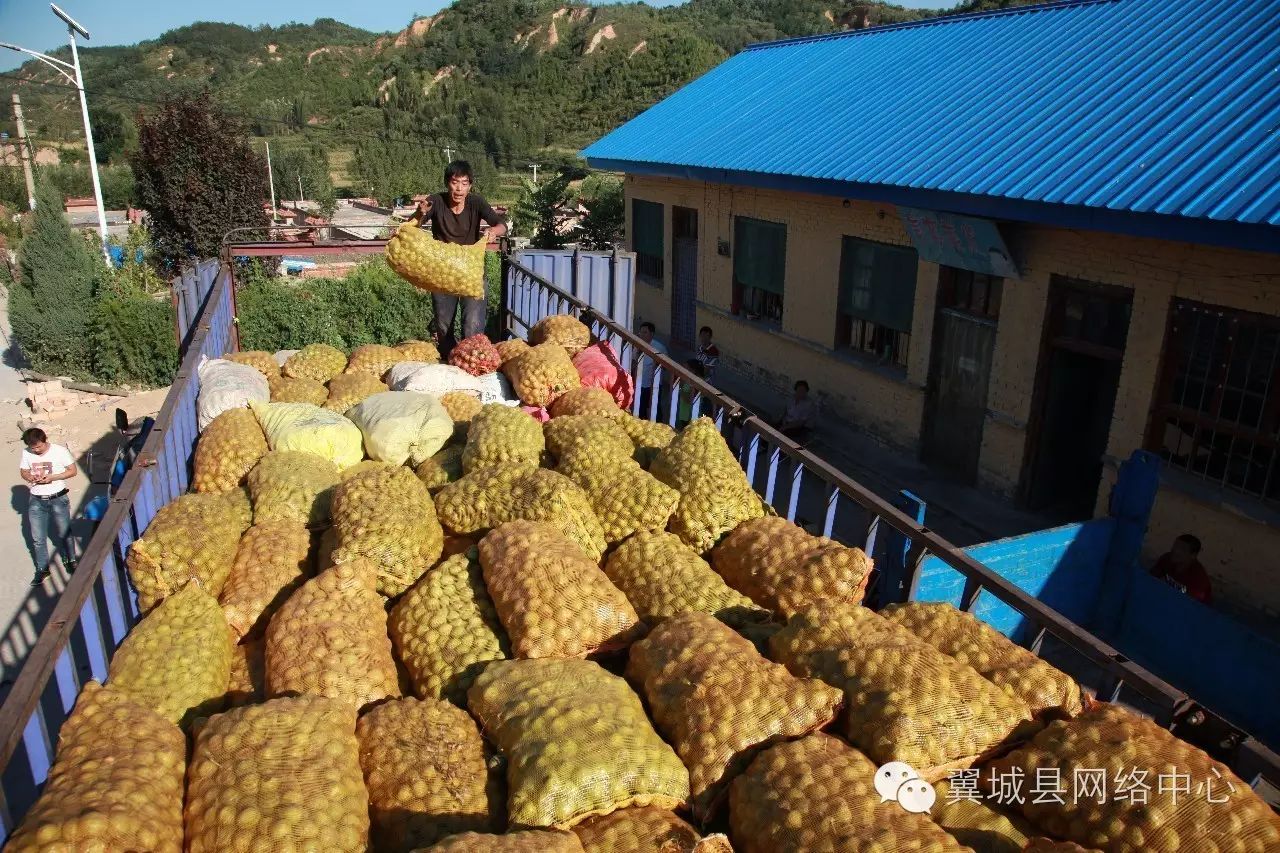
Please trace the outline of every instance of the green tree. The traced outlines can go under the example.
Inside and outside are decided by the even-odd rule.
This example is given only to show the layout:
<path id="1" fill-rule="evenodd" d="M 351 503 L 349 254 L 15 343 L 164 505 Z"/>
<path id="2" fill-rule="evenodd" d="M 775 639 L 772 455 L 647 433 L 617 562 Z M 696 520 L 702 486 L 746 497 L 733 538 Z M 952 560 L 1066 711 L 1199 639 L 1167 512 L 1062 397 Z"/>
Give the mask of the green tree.
<path id="1" fill-rule="evenodd" d="M 594 250 L 608 250 L 622 241 L 625 222 L 623 185 L 619 179 L 603 176 L 593 175 L 583 182 L 580 193 L 589 212 L 582 218 L 579 241 L 583 248 Z"/>
<path id="2" fill-rule="evenodd" d="M 563 248 L 569 241 L 569 237 L 561 233 L 561 227 L 564 221 L 563 209 L 570 199 L 570 175 L 562 173 L 535 185 L 529 180 L 525 180 L 522 195 L 516 206 L 513 218 L 517 233 L 530 235 L 531 247 L 547 249 Z"/>
<path id="3" fill-rule="evenodd" d="M 139 202 L 148 212 L 158 255 L 165 266 L 172 269 L 188 259 L 218 256 L 224 236 L 231 230 L 244 227 L 263 228 L 268 221 L 262 202 L 268 197 L 265 159 L 250 146 L 243 124 L 219 108 L 208 95 L 182 96 L 166 101 L 152 113 L 138 115 L 139 148 L 132 158 Z"/>
<path id="4" fill-rule="evenodd" d="M 96 159 L 100 165 L 120 160 L 130 140 L 132 133 L 132 126 L 123 114 L 111 109 L 94 109 L 92 115 L 92 125 Z"/>
<path id="5" fill-rule="evenodd" d="M 37 204 L 30 233 L 22 242 L 18 263 L 19 279 L 10 290 L 9 313 L 15 339 L 34 368 L 41 372 L 56 375 L 85 376 L 91 371 L 90 319 L 93 311 L 95 290 L 100 276 L 105 275 L 103 264 L 83 237 L 73 232 L 63 215 L 62 199 L 54 186 L 43 182 L 37 189 Z"/>

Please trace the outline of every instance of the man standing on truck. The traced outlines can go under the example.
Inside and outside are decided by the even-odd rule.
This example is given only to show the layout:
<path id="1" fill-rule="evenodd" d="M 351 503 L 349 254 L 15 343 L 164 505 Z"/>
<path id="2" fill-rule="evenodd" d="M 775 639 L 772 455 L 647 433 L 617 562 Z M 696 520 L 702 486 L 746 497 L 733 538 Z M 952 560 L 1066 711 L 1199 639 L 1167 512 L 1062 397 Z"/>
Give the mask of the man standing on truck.
<path id="1" fill-rule="evenodd" d="M 30 586 L 39 587 L 50 574 L 48 544 L 50 522 L 52 522 L 55 543 L 61 554 L 64 567 L 69 574 L 75 572 L 76 562 L 70 537 L 71 519 L 67 481 L 76 475 L 77 469 L 70 451 L 64 446 L 50 443 L 45 432 L 37 427 L 24 431 L 22 438 L 25 445 L 20 462 L 20 475 L 29 487 L 29 500 L 26 514 L 30 530 L 36 570 Z"/>
<path id="2" fill-rule="evenodd" d="M 496 239 L 507 233 L 508 225 L 481 195 L 472 193 L 473 173 L 469 162 L 456 159 L 445 168 L 445 192 L 430 195 L 419 204 L 409 223 L 424 227 L 429 222 L 434 239 L 442 242 L 472 246 L 481 240 L 481 223 L 491 225 L 487 239 Z M 447 357 L 457 340 L 453 332 L 459 299 L 452 295 L 432 294 L 436 343 L 443 357 Z M 487 300 L 482 298 L 462 298 L 462 338 L 484 333 L 487 323 Z"/>

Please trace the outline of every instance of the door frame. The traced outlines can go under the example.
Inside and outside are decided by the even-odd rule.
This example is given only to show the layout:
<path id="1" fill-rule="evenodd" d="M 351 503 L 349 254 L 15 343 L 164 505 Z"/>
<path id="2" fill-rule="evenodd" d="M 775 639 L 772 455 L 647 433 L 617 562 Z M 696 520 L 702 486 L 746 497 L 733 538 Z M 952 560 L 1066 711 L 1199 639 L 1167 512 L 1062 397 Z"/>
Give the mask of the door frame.
<path id="1" fill-rule="evenodd" d="M 1116 351 L 1108 347 L 1062 338 L 1055 327 L 1055 309 L 1060 299 L 1068 292 L 1081 292 L 1094 294 L 1127 302 L 1133 307 L 1134 288 L 1074 278 L 1064 275 L 1050 274 L 1042 316 L 1040 341 L 1037 352 L 1030 413 L 1026 429 L 1023 458 L 1019 473 L 1019 485 L 1016 493 L 1019 505 L 1027 507 L 1031 501 L 1035 468 L 1043 438 L 1043 428 L 1047 412 L 1049 393 L 1049 371 L 1052 353 L 1056 347 L 1099 358 L 1114 358 Z M 1117 359 L 1122 366 L 1127 346 L 1127 333 L 1126 329 L 1126 348 L 1119 351 Z"/>
<path id="2" fill-rule="evenodd" d="M 700 260 L 700 212 L 698 208 L 672 204 L 671 211 L 670 244 L 671 248 L 670 327 L 672 340 L 687 346 L 695 346 L 697 341 L 697 295 Z M 692 313 L 690 320 L 692 329 L 689 341 L 678 340 L 677 336 L 680 328 L 678 317 L 681 307 L 679 290 L 677 281 L 680 271 L 678 251 L 679 243 L 688 240 L 693 242 L 693 268 L 694 282 L 689 307 Z"/>

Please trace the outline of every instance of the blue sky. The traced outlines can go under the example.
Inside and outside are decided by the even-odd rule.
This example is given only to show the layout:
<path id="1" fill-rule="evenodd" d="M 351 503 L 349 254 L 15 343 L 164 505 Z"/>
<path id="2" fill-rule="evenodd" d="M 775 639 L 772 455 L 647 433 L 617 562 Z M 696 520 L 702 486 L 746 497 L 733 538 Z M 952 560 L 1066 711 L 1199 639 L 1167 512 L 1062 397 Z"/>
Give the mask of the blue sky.
<path id="1" fill-rule="evenodd" d="M 57 4 L 91 33 L 90 45 L 111 45 L 130 44 L 155 37 L 168 30 L 201 20 L 211 20 L 249 25 L 278 24 L 328 17 L 374 31 L 400 30 L 417 14 L 430 14 L 449 4 L 440 0 L 412 0 L 408 2 L 360 2 L 328 0 L 312 0 L 306 3 L 253 0 L 220 0 L 216 3 L 187 3 L 157 0 L 62 0 Z M 66 43 L 66 27 L 51 13 L 47 0 L 0 0 L 0 40 L 43 52 Z M 0 72 L 21 65 L 29 57 L 0 48 Z M 907 0 L 906 6 L 940 8 L 952 6 L 956 0 Z M 653 6 L 673 5 L 677 0 L 648 0 Z"/>

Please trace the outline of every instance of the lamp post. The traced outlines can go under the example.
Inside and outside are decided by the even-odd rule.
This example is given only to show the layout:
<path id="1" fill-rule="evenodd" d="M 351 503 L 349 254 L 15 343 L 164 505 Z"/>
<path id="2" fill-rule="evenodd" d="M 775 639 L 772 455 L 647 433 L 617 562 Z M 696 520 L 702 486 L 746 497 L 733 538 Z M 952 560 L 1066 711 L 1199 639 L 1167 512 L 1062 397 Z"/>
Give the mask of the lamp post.
<path id="1" fill-rule="evenodd" d="M 110 265 L 110 259 L 107 243 L 107 226 L 86 95 L 78 54 L 77 34 L 89 39 L 89 32 L 56 5 L 51 3 L 52 12 L 67 24 L 72 61 L 68 63 L 48 55 L 12 44 L 0 42 L 0 46 L 33 56 L 59 73 L 73 85 L 78 92 L 85 134 L 87 150 L 98 220 L 99 232 L 104 260 Z"/>

